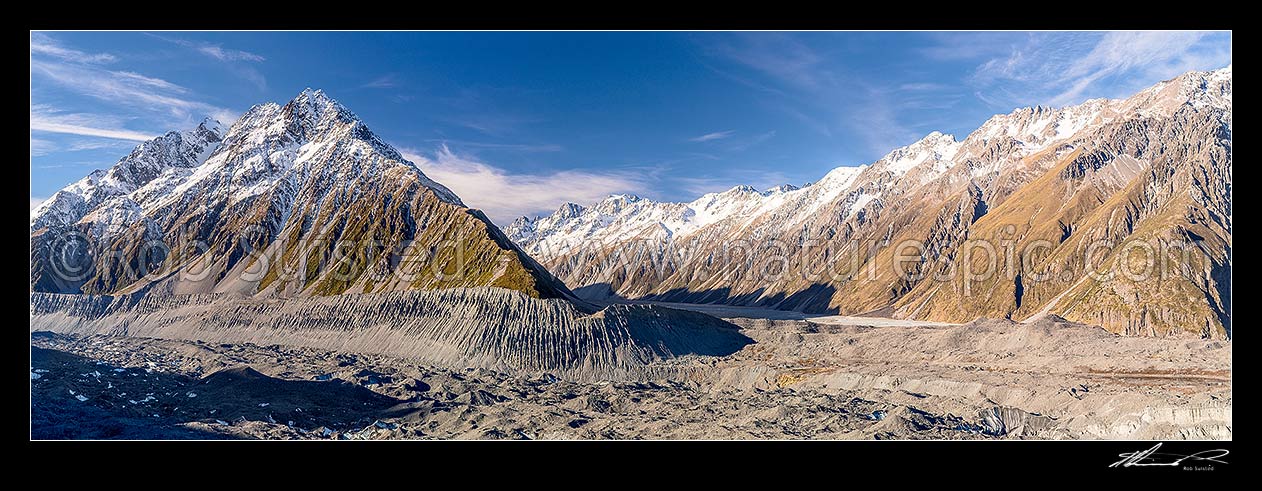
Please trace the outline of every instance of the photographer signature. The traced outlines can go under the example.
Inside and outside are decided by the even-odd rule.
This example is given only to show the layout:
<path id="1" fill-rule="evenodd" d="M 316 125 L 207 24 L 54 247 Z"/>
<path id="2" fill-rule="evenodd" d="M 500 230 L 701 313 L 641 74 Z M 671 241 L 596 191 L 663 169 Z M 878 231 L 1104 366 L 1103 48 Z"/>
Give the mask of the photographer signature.
<path id="1" fill-rule="evenodd" d="M 1113 463 L 1109 467 L 1165 466 L 1173 467 L 1180 466 L 1186 461 L 1197 461 L 1226 464 L 1227 462 L 1219 459 L 1229 454 L 1229 450 L 1223 449 L 1206 450 L 1188 455 L 1156 452 L 1163 444 L 1159 443 L 1146 450 L 1118 454 L 1122 459 Z"/>

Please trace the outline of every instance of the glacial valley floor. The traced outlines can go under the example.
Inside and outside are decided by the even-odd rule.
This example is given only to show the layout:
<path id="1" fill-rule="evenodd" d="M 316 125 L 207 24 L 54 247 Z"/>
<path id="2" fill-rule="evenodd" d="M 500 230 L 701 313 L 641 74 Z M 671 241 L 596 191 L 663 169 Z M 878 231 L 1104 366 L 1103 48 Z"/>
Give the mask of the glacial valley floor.
<path id="1" fill-rule="evenodd" d="M 525 374 L 421 365 L 399 358 L 305 348 L 105 336 L 72 336 L 43 332 L 32 333 L 31 386 L 32 438 L 39 439 L 720 439 L 983 439 L 1002 438 L 1231 439 L 1230 342 L 1119 337 L 1095 328 L 1046 319 L 1024 324 L 992 319 L 963 325 L 865 324 L 862 320 L 728 318 L 756 343 L 724 357 L 688 356 L 668 362 L 678 376 L 658 380 L 566 381 L 547 373 Z"/>

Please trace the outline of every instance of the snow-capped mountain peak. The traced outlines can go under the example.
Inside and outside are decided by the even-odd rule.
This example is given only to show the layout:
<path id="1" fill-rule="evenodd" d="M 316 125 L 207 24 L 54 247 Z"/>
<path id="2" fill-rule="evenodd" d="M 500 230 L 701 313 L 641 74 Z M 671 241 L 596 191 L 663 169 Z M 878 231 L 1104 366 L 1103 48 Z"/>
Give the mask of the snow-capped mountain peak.
<path id="1" fill-rule="evenodd" d="M 893 150 L 877 162 L 878 168 L 898 176 L 905 175 L 914 168 L 927 164 L 933 168 L 938 168 L 937 163 L 950 161 L 960 148 L 960 143 L 956 141 L 953 135 L 933 131 L 918 141 L 910 145 Z"/>
<path id="2" fill-rule="evenodd" d="M 607 215 L 614 215 L 618 214 L 624 210 L 635 206 L 645 200 L 634 194 L 614 194 L 609 196 L 600 202 L 590 207 L 591 211 Z M 570 213 L 583 210 L 583 207 L 567 207 L 563 205 L 562 210 L 570 210 Z"/>
<path id="3" fill-rule="evenodd" d="M 336 172 L 351 176 L 381 173 L 395 166 L 403 166 L 442 200 L 463 206 L 458 197 L 447 188 L 431 180 L 392 147 L 379 139 L 349 110 L 321 90 L 306 89 L 284 105 L 269 103 L 254 105 L 225 131 L 219 121 L 207 117 L 191 130 L 170 132 L 139 145 L 110 169 L 96 172 L 58 192 L 31 212 L 31 231 L 50 226 L 72 225 L 82 219 L 115 225 L 92 228 L 101 231 L 113 231 L 144 216 L 185 199 L 192 193 L 225 193 L 229 203 L 241 202 L 270 191 L 288 180 L 305 179 L 314 166 L 324 167 L 322 172 Z M 111 206 L 107 209 L 127 211 L 122 217 L 109 216 L 108 210 L 91 213 L 109 200 L 122 197 L 132 200 L 136 206 Z M 330 168 L 323 164 L 333 153 L 348 153 L 355 163 L 342 168 Z"/>
<path id="4" fill-rule="evenodd" d="M 1091 99 L 1081 104 L 1060 108 L 1038 105 L 993 116 L 963 140 L 935 130 L 914 143 L 893 150 L 871 165 L 835 167 L 818 181 L 804 185 L 801 189 L 786 185 L 763 191 L 744 185 L 703 195 L 687 203 L 659 203 L 613 196 L 588 208 L 576 206 L 560 210 L 551 216 L 531 221 L 528 235 L 524 223 L 508 227 L 521 233 L 509 235 L 528 249 L 531 244 L 556 238 L 574 238 L 567 232 L 553 236 L 555 230 L 573 231 L 576 223 L 583 223 L 584 238 L 599 237 L 612 242 L 617 236 L 634 237 L 651 225 L 661 225 L 677 238 L 727 220 L 737 230 L 764 217 L 773 217 L 770 222 L 789 230 L 829 212 L 847 220 L 871 216 L 863 210 L 884 204 L 890 193 L 901 193 L 940 179 L 958 164 L 967 164 L 966 181 L 998 173 L 1014 163 L 1059 142 L 1068 143 L 1091 128 L 1099 127 L 1126 111 L 1150 111 L 1165 107 L 1167 112 L 1183 104 L 1230 107 L 1231 66 L 1208 72 L 1192 72 L 1145 90 L 1127 100 Z M 1224 116 L 1229 125 L 1229 112 Z"/>
<path id="5" fill-rule="evenodd" d="M 1216 70 L 1188 72 L 1173 79 L 1162 82 L 1141 92 L 1125 102 L 1119 110 L 1129 112 L 1136 112 L 1148 116 L 1158 116 L 1171 114 L 1183 105 L 1190 105 L 1194 107 L 1227 110 L 1224 120 L 1230 125 L 1230 112 L 1232 93 L 1231 83 L 1232 79 L 1231 65 Z"/>
<path id="6" fill-rule="evenodd" d="M 296 96 L 293 100 L 294 104 L 323 108 L 338 108 L 345 109 L 342 105 L 328 96 L 322 89 L 314 89 L 307 87 Z"/>
<path id="7" fill-rule="evenodd" d="M 328 96 L 323 90 L 313 90 L 307 87 L 286 106 L 294 115 L 294 119 L 300 123 L 305 128 L 322 129 L 339 122 L 348 123 L 360 123 L 359 118 L 347 108 Z"/>
<path id="8" fill-rule="evenodd" d="M 217 120 L 206 118 L 195 128 L 183 132 L 172 131 L 136 146 L 132 151 L 109 169 L 95 170 L 87 176 L 59 191 L 31 212 L 30 221 L 31 232 L 49 226 L 62 226 L 75 223 L 95 208 L 110 199 L 127 195 L 143 187 L 173 169 L 191 169 L 204 163 L 209 156 L 219 148 L 222 137 L 222 130 Z"/>
<path id="9" fill-rule="evenodd" d="M 32 214 L 32 288 L 41 291 L 88 293 L 124 293 L 161 283 L 166 291 L 185 293 L 223 292 L 314 295 L 471 286 L 500 286 L 536 296 L 567 296 L 566 288 L 504 241 L 486 216 L 466 208 L 449 189 L 433 181 L 370 130 L 357 116 L 322 91 L 307 89 L 285 104 L 256 104 L 224 132 L 217 121 L 207 119 L 190 131 L 168 133 L 141 145 L 111 169 L 94 173 L 58 193 Z M 343 273 L 310 269 L 300 278 L 248 275 L 241 271 L 250 266 L 269 263 L 298 271 L 308 258 L 329 257 L 333 243 L 369 239 L 380 242 L 385 251 L 429 250 L 415 261 L 447 261 L 442 242 L 459 239 L 467 275 L 456 279 L 430 273 L 440 268 L 419 267 L 403 276 L 377 274 L 397 266 L 376 262 L 373 274 L 347 279 Z M 77 279 L 58 274 L 53 249 L 66 233 L 86 234 L 89 247 L 68 252 L 95 274 Z M 151 268 L 156 262 L 173 269 L 212 268 L 213 275 L 135 275 L 135 264 Z M 139 251 L 136 245 L 157 240 L 178 251 L 165 256 Z M 270 259 L 256 263 L 248 254 L 265 252 Z M 183 249 L 191 241 L 201 244 L 202 248 Z M 110 260 L 115 253 L 127 256 L 123 261 Z"/>
<path id="10" fill-rule="evenodd" d="M 871 165 L 866 164 L 857 166 L 839 166 L 834 168 L 827 173 L 820 180 L 807 184 L 802 188 L 824 185 L 832 187 L 844 187 L 848 186 L 864 171 L 868 169 Z"/>
<path id="11" fill-rule="evenodd" d="M 585 245 L 617 242 L 632 237 L 674 240 L 693 236 L 715 225 L 739 229 L 751 224 L 757 217 L 775 215 L 777 221 L 800 222 L 821 211 L 829 203 L 850 190 L 856 179 L 868 166 L 849 167 L 843 166 L 835 169 L 818 182 L 799 187 L 785 184 L 762 191 L 748 185 L 738 185 L 723 191 L 707 193 L 690 202 L 659 202 L 624 194 L 613 195 L 588 207 L 565 203 L 552 215 L 535 218 L 521 217 L 504 228 L 508 236 L 527 251 L 547 257 L 568 252 Z"/>

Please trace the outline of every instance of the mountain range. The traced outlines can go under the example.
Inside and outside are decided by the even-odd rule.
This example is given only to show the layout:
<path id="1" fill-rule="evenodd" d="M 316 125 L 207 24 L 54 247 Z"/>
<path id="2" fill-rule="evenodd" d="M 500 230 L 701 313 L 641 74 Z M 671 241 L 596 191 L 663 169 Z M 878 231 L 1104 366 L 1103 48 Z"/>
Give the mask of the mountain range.
<path id="1" fill-rule="evenodd" d="M 31 288 L 38 292 L 120 294 L 147 291 L 177 294 L 214 293 L 281 297 L 486 286 L 502 287 L 540 298 L 569 297 L 568 289 L 517 247 L 478 210 L 467 208 L 453 192 L 429 178 L 376 135 L 349 110 L 320 91 L 307 89 L 284 105 L 271 103 L 255 105 L 228 128 L 208 119 L 191 131 L 171 132 L 140 145 L 110 169 L 97 171 L 56 193 L 31 212 Z"/>
<path id="2" fill-rule="evenodd" d="M 819 313 L 862 314 L 962 323 L 981 317 L 1024 319 L 1048 313 L 1126 334 L 1231 337 L 1231 66 L 1214 71 L 1189 73 L 1157 84 L 1125 99 L 1095 99 L 1067 108 L 1028 107 L 993 117 L 963 139 L 935 132 L 868 165 L 836 168 L 817 181 L 799 188 L 787 185 L 763 191 L 742 185 L 685 203 L 653 201 L 630 195 L 615 195 L 588 207 L 566 202 L 551 216 L 519 218 L 504 229 L 510 238 L 583 297 L 745 305 Z"/>
<path id="3" fill-rule="evenodd" d="M 1069 108 L 1030 107 L 994 117 L 963 139 L 935 132 L 868 165 L 837 167 L 813 183 L 760 190 L 744 185 L 686 202 L 661 202 L 622 193 L 588 206 L 566 203 L 550 216 L 517 219 L 502 230 L 380 139 L 352 112 L 320 91 L 307 89 L 286 104 L 256 104 L 227 129 L 214 120 L 143 143 L 109 169 L 97 171 L 59 191 L 30 213 L 31 288 L 38 292 L 116 295 L 141 292 L 176 294 L 223 293 L 268 298 L 497 286 L 538 298 L 663 301 L 757 306 L 814 313 L 861 314 L 955 322 L 987 317 L 1022 320 L 1049 313 L 1127 334 L 1231 338 L 1231 67 L 1206 72 L 1190 72 L 1120 100 L 1096 99 Z"/>

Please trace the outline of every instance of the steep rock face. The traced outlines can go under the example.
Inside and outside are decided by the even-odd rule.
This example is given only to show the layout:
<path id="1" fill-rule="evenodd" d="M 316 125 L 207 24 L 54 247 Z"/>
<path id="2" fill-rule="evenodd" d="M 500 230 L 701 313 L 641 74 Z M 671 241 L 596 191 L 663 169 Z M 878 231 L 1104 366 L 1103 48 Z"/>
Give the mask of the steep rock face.
<path id="1" fill-rule="evenodd" d="M 204 125 L 190 133 L 172 133 L 142 145 L 108 172 L 98 172 L 58 193 L 62 198 L 33 212 L 31 285 L 35 291 L 106 294 L 150 290 L 180 294 L 226 292 L 250 295 L 323 295 L 453 287 L 500 286 L 538 297 L 569 296 L 565 286 L 518 249 L 479 211 L 468 209 L 453 192 L 432 180 L 371 132 L 353 113 L 321 92 L 308 89 L 284 106 L 270 103 L 254 106 L 221 136 Z"/>
<path id="2" fill-rule="evenodd" d="M 697 302 L 713 302 L 850 314 L 877 310 L 895 316 L 964 323 L 980 316 L 1022 318 L 1047 312 L 1129 334 L 1230 337 L 1231 209 L 1231 67 L 1209 72 L 1193 72 L 1156 85 L 1124 100 L 1097 99 L 1066 108 L 1029 107 L 992 118 L 962 141 L 936 132 L 865 167 L 840 167 L 815 184 L 776 193 L 747 192 L 741 187 L 689 203 L 655 203 L 645 200 L 612 214 L 606 203 L 591 207 L 567 206 L 550 217 L 522 219 L 506 229 L 510 237 L 582 294 Z M 1122 274 L 1120 265 L 1142 272 L 1147 261 L 1157 263 L 1149 275 Z M 721 213 L 702 212 L 717 201 Z M 1114 275 L 1088 274 L 1113 269 Z"/>

